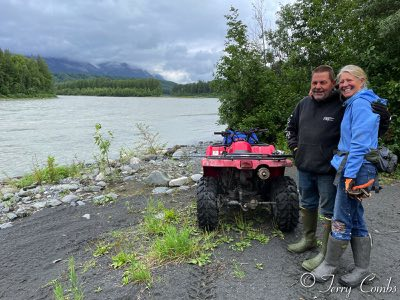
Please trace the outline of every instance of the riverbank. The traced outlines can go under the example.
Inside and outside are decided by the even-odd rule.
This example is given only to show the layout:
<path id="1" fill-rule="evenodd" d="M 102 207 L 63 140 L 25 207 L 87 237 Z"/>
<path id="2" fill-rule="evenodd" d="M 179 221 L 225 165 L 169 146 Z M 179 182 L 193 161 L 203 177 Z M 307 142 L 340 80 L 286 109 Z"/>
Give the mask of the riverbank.
<path id="1" fill-rule="evenodd" d="M 84 299 L 296 299 L 398 299 L 400 262 L 396 253 L 400 246 L 398 224 L 400 212 L 400 185 L 397 180 L 386 185 L 382 191 L 364 202 L 369 229 L 374 241 L 371 257 L 371 270 L 377 275 L 372 284 L 350 290 L 341 289 L 336 277 L 331 283 L 306 286 L 302 279 L 301 261 L 317 253 L 317 249 L 297 256 L 286 251 L 287 244 L 299 239 L 301 235 L 302 224 L 293 232 L 285 234 L 275 229 L 270 212 L 263 210 L 244 213 L 237 211 L 226 212 L 217 232 L 208 235 L 196 230 L 195 195 L 195 181 L 201 173 L 200 157 L 206 145 L 201 144 L 172 150 L 167 153 L 133 158 L 125 163 L 113 162 L 113 170 L 121 175 L 118 180 L 94 169 L 90 172 L 85 172 L 80 179 L 70 179 L 51 186 L 30 187 L 12 194 L 23 202 L 23 197 L 31 197 L 32 202 L 46 202 L 45 207 L 35 210 L 30 216 L 15 218 L 8 227 L 0 230 L 0 299 L 53 299 L 56 282 L 73 299 L 71 285 L 74 281 L 70 267 L 71 257 L 74 257 L 75 287 L 82 292 Z M 160 259 L 157 245 L 167 242 L 161 237 L 166 236 L 164 225 L 168 228 L 178 228 L 176 234 L 189 228 L 190 240 L 197 248 L 186 254 L 169 253 Z M 343 274 L 352 263 L 351 252 L 348 248 L 340 265 L 339 274 Z M 135 264 L 124 263 L 123 254 L 135 255 L 131 259 Z M 295 169 L 291 168 L 286 171 L 287 175 L 296 178 Z M 57 199 L 61 204 L 52 206 L 46 204 L 55 203 Z M 45 197 L 36 199 L 37 192 Z M 29 195 L 17 194 L 30 191 Z M 163 244 L 163 249 L 167 249 L 167 244 Z"/>
<path id="2" fill-rule="evenodd" d="M 32 95 L 22 94 L 4 95 L 0 95 L 0 100 L 17 100 L 21 99 L 25 100 L 32 99 L 32 100 L 37 99 L 48 99 L 57 98 L 57 95 L 52 93 L 48 93 L 50 94 L 42 94 Z"/>
<path id="3" fill-rule="evenodd" d="M 159 155 L 147 154 L 129 158 L 124 161 L 112 160 L 105 170 L 101 170 L 97 163 L 86 164 L 76 176 L 63 179 L 55 184 L 33 182 L 26 186 L 18 188 L 20 178 L 10 178 L 0 182 L 0 229 L 11 227 L 13 221 L 30 215 L 46 207 L 54 207 L 64 204 L 75 205 L 85 205 L 85 202 L 91 202 L 98 203 L 117 200 L 118 195 L 114 193 L 105 193 L 110 186 L 131 181 L 142 182 L 150 186 L 158 186 L 153 190 L 153 194 L 174 193 L 176 189 L 187 189 L 188 185 L 192 185 L 202 176 L 198 174 L 190 174 L 188 170 L 195 170 L 195 160 L 189 158 L 204 153 L 204 143 L 193 146 L 176 146 L 172 148 L 160 151 Z M 186 156 L 185 162 L 177 161 Z M 162 166 L 162 171 L 157 170 Z"/>

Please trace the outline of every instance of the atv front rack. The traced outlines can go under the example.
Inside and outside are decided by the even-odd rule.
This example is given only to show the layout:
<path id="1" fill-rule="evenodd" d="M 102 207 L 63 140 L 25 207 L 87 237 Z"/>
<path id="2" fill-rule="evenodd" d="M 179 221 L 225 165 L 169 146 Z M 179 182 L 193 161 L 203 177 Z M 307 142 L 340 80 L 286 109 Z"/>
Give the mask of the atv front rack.
<path id="1" fill-rule="evenodd" d="M 237 159 L 244 160 L 285 160 L 283 159 L 294 157 L 291 155 L 279 155 L 271 154 L 273 155 L 263 154 L 255 154 L 257 153 L 251 154 L 253 153 L 245 154 L 240 154 L 235 153 L 231 154 L 213 155 L 211 155 L 205 156 L 206 159 L 214 159 L 235 160 Z"/>

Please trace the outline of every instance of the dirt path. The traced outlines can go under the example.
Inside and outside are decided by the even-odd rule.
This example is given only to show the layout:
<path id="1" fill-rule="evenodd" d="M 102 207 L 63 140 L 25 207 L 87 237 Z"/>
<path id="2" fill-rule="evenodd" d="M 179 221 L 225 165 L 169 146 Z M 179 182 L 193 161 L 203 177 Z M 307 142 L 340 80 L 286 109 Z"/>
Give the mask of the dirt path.
<path id="1" fill-rule="evenodd" d="M 341 290 L 336 278 L 327 294 L 322 292 L 328 290 L 329 283 L 323 285 L 317 284 L 306 289 L 299 280 L 304 272 L 300 267 L 301 261 L 312 254 L 295 255 L 286 251 L 287 243 L 297 240 L 300 235 L 301 224 L 293 233 L 286 234 L 284 239 L 272 236 L 272 225 L 267 218 L 262 225 L 264 232 L 271 240 L 265 245 L 255 242 L 242 252 L 232 250 L 228 244 L 221 245 L 213 252 L 211 264 L 202 267 L 186 264 L 171 264 L 151 270 L 154 280 L 151 287 L 131 284 L 121 285 L 122 271 L 114 270 L 110 267 L 110 257 L 100 257 L 92 267 L 83 273 L 84 265 L 93 260 L 93 246 L 99 237 L 112 231 L 137 225 L 142 221 L 143 216 L 140 212 L 146 207 L 149 195 L 147 190 L 135 196 L 126 197 L 106 206 L 94 206 L 90 204 L 80 207 L 63 206 L 40 211 L 31 216 L 14 222 L 14 226 L 0 231 L 0 299 L 14 300 L 39 299 L 54 299 L 53 288 L 49 283 L 56 278 L 67 281 L 68 258 L 74 255 L 79 280 L 82 285 L 86 299 L 341 299 L 400 299 L 400 257 L 398 253 L 400 246 L 400 231 L 399 227 L 400 215 L 400 184 L 396 183 L 385 187 L 383 191 L 365 202 L 367 223 L 374 240 L 371 261 L 371 270 L 376 273 L 377 278 L 372 285 L 364 286 L 364 293 L 357 288 L 350 291 Z M 194 199 L 194 189 L 175 194 L 159 196 L 166 206 L 189 205 Z M 344 272 L 345 268 L 352 263 L 351 252 L 347 250 L 341 264 L 340 273 Z M 82 218 L 86 214 L 90 214 L 90 219 Z"/>

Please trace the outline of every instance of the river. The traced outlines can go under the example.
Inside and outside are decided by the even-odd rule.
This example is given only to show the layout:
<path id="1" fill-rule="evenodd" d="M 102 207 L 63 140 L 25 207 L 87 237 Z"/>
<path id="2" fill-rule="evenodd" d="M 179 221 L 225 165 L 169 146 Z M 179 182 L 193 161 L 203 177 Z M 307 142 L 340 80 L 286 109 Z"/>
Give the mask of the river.
<path id="1" fill-rule="evenodd" d="M 143 123 L 148 125 L 152 133 L 159 133 L 159 142 L 172 146 L 178 144 L 191 144 L 201 141 L 208 141 L 218 139 L 213 135 L 214 131 L 222 130 L 225 126 L 217 125 L 219 104 L 218 99 L 214 98 L 126 97 L 59 96 L 55 99 L 35 100 L 0 100 L 0 178 L 19 176 L 32 171 L 34 165 L 44 166 L 49 155 L 54 156 L 57 164 L 69 164 L 75 161 L 91 162 L 98 149 L 94 143 L 95 123 L 101 123 L 103 136 L 106 137 L 109 129 L 113 134 L 110 150 L 112 159 L 118 157 L 121 147 L 132 148 L 137 144 L 139 137 L 136 123 Z"/>

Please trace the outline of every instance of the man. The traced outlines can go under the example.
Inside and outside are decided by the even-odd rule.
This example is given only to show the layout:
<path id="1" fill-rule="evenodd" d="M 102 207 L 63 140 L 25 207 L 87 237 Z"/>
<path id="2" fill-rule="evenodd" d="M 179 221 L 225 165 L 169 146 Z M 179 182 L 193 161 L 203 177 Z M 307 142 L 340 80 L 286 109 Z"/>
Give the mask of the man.
<path id="1" fill-rule="evenodd" d="M 302 253 L 317 246 L 316 232 L 318 219 L 318 206 L 323 217 L 323 226 L 324 226 L 321 249 L 318 255 L 303 262 L 302 267 L 309 271 L 315 269 L 324 259 L 327 243 L 331 229 L 331 222 L 336 194 L 336 188 L 333 184 L 335 176 L 335 170 L 330 163 L 340 138 L 340 126 L 344 112 L 343 104 L 339 92 L 335 90 L 335 75 L 333 69 L 326 65 L 322 65 L 313 70 L 312 74 L 310 95 L 300 101 L 289 118 L 286 133 L 289 147 L 292 151 L 298 172 L 299 183 L 301 215 L 303 226 L 303 237 L 299 242 L 288 245 L 288 251 L 296 253 Z M 381 116 L 379 135 L 385 133 L 389 125 L 390 116 L 385 106 L 378 104 L 373 104 L 373 111 Z"/>

